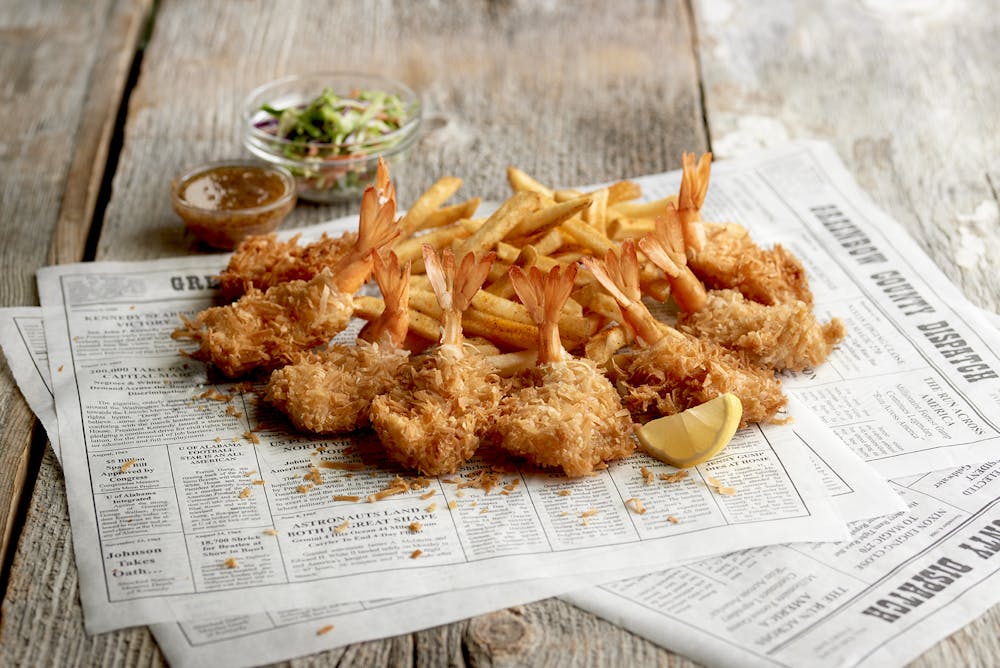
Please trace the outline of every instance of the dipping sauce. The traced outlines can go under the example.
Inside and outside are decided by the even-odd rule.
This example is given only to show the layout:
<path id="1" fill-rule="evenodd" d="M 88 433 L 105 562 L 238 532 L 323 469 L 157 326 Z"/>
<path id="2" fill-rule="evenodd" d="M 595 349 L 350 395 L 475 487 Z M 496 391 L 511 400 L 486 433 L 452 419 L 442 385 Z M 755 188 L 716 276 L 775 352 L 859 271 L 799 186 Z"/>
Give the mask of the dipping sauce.
<path id="1" fill-rule="evenodd" d="M 230 250 L 246 236 L 269 233 L 275 229 L 294 207 L 296 199 L 295 182 L 290 173 L 280 167 L 250 162 L 232 161 L 206 164 L 186 171 L 172 182 L 172 206 L 193 234 L 213 247 Z"/>
<path id="2" fill-rule="evenodd" d="M 265 168 L 249 166 L 220 166 L 195 174 L 180 185 L 180 196 L 183 201 L 192 206 L 211 211 L 233 211 L 260 207 L 279 199 L 286 193 L 286 185 L 280 175 Z"/>

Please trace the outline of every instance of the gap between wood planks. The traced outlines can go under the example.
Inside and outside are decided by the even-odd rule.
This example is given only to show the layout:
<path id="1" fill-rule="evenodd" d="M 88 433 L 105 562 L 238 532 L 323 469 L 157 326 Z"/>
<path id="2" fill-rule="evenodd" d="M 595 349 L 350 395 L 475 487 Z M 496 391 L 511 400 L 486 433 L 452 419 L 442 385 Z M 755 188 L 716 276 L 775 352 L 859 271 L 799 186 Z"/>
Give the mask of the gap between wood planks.
<path id="1" fill-rule="evenodd" d="M 151 36 L 160 0 L 154 0 L 146 19 L 141 36 L 136 46 L 118 107 L 103 173 L 82 257 L 82 261 L 94 261 L 97 246 L 112 188 L 112 183 L 122 148 L 129 101 L 133 90 L 137 83 L 146 46 Z M 48 438 L 40 422 L 35 419 L 27 454 L 27 462 L 22 464 L 23 469 L 20 496 L 11 504 L 9 522 L 10 532 L 0 564 L 0 601 L 5 598 L 11 570 L 22 530 L 25 524 Z"/>
<path id="2" fill-rule="evenodd" d="M 713 153 L 711 130 L 707 116 L 707 112 L 704 80 L 702 70 L 698 29 L 692 0 L 684 0 L 685 13 L 687 18 L 691 37 L 691 47 L 695 68 L 695 72 L 698 88 L 699 104 L 701 111 L 701 119 L 704 130 L 707 148 L 708 152 Z"/>

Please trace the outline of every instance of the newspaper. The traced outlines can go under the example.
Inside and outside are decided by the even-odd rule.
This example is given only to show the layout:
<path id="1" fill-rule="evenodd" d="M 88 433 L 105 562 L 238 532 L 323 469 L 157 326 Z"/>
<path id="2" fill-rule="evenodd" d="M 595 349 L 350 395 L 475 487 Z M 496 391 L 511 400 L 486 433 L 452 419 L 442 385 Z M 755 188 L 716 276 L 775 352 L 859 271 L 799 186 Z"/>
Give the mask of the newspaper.
<path id="1" fill-rule="evenodd" d="M 60 440 L 87 630 L 93 632 L 158 621 L 204 619 L 242 613 L 420 595 L 517 580 L 578 575 L 606 570 L 609 563 L 637 574 L 699 556 L 779 542 L 843 539 L 847 534 L 802 441 L 818 451 L 841 448 L 821 424 L 815 435 L 787 425 L 743 429 L 729 448 L 729 456 L 702 465 L 676 484 L 658 479 L 675 470 L 639 453 L 591 477 L 574 480 L 522 470 L 495 473 L 487 460 L 473 460 L 455 475 L 410 482 L 410 490 L 368 503 L 408 474 L 388 461 L 370 434 L 330 439 L 310 438 L 295 432 L 258 397 L 259 386 L 216 379 L 204 365 L 179 355 L 171 335 L 181 313 L 192 314 L 213 303 L 213 275 L 222 270 L 224 258 L 215 256 L 132 263 L 94 263 L 43 268 L 38 275 L 56 401 Z M 739 493 L 724 496 L 705 481 L 711 476 Z M 650 512 L 634 514 L 624 501 L 639 496 Z M 492 493 L 474 486 L 485 475 L 498 478 Z M 647 487 L 644 467 L 657 483 Z"/>
<path id="2" fill-rule="evenodd" d="M 764 547 L 565 595 L 565 599 L 653 641 L 711 666 L 902 666 L 1000 601 L 1000 462 L 993 461 L 892 481 L 909 507 L 905 513 L 852 524 L 852 539 L 848 543 Z"/>
<path id="3" fill-rule="evenodd" d="M 281 660 L 370 639 L 411 632 L 495 610 L 627 577 L 631 573 L 614 571 L 576 577 L 514 582 L 403 599 L 367 601 L 224 617 L 216 619 L 156 624 L 150 627 L 160 647 L 172 666 L 246 666 Z M 857 466 L 857 457 L 844 447 L 805 447 L 840 515 L 849 520 L 902 511 L 902 501 L 871 468 Z M 48 381 L 41 309 L 0 309 L 0 342 L 12 367 L 23 370 L 16 378 L 23 393 L 40 397 L 30 405 L 50 433 L 57 435 L 54 400 L 46 388 Z M 813 423 L 817 418 L 806 409 L 794 406 L 798 430 L 820 433 L 824 430 Z M 58 440 L 52 444 L 58 453 Z"/>

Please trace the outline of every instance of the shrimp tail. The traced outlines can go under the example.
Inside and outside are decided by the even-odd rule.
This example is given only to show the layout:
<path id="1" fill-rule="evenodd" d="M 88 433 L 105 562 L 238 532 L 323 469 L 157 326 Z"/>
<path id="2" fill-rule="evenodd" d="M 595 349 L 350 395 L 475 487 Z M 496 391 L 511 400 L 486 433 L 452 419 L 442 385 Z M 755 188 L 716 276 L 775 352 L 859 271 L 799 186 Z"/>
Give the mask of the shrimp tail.
<path id="1" fill-rule="evenodd" d="M 539 330 L 538 357 L 538 364 L 542 364 L 565 361 L 567 354 L 561 343 L 558 326 L 561 311 L 572 291 L 577 271 L 577 265 L 570 265 L 563 272 L 559 266 L 553 267 L 547 275 L 533 265 L 526 273 L 521 267 L 513 266 L 509 270 L 512 286 Z"/>
<path id="2" fill-rule="evenodd" d="M 362 196 L 357 239 L 350 251 L 337 263 L 333 269 L 338 289 L 347 294 L 354 294 L 371 275 L 373 267 L 372 253 L 381 249 L 391 243 L 401 232 L 395 216 L 396 206 L 394 187 L 388 179 L 388 175 L 383 163 L 380 163 L 381 174 L 377 176 L 376 186 L 368 186 Z"/>
<path id="3" fill-rule="evenodd" d="M 365 326 L 358 337 L 367 341 L 377 342 L 388 336 L 389 343 L 398 348 L 402 347 L 409 327 L 409 294 L 411 261 L 407 261 L 401 268 L 398 258 L 393 251 L 389 251 L 385 259 L 373 250 L 372 256 L 375 278 L 383 295 L 384 309 L 379 317 Z"/>
<path id="4" fill-rule="evenodd" d="M 704 153 L 696 165 L 694 153 L 683 153 L 682 158 L 682 179 L 678 199 L 678 209 L 681 221 L 685 246 L 688 250 L 696 252 L 702 250 L 705 244 L 706 236 L 700 214 L 707 192 L 711 167 L 712 153 Z"/>
<path id="5" fill-rule="evenodd" d="M 426 274 L 443 313 L 441 345 L 460 345 L 462 341 L 462 330 L 461 317 L 482 285 L 488 275 L 496 256 L 496 252 L 491 252 L 481 258 L 477 258 L 473 252 L 468 252 L 457 266 L 454 254 L 448 247 L 442 251 L 440 259 L 432 246 L 425 244 L 422 248 Z"/>
<path id="6" fill-rule="evenodd" d="M 671 289 L 671 293 L 681 310 L 688 312 L 698 311 L 704 307 L 707 301 L 707 293 L 704 286 L 688 267 L 683 234 L 683 227 L 679 213 L 673 203 L 669 203 L 664 215 L 656 218 L 653 232 L 644 236 L 639 240 L 638 245 L 647 258 L 663 271 Z"/>

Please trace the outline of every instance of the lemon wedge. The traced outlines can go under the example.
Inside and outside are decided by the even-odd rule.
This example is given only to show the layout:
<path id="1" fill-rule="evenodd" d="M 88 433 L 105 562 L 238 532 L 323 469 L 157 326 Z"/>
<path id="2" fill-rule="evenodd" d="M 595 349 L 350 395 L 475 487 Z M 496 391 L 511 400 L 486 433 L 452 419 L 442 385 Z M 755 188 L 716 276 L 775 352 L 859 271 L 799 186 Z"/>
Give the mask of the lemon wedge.
<path id="1" fill-rule="evenodd" d="M 636 429 L 636 434 L 644 451 L 654 457 L 677 468 L 689 468 L 704 462 L 716 455 L 729 443 L 739 426 L 742 415 L 742 405 L 740 399 L 732 393 L 725 393 L 711 400 L 677 414 L 655 419 Z"/>

